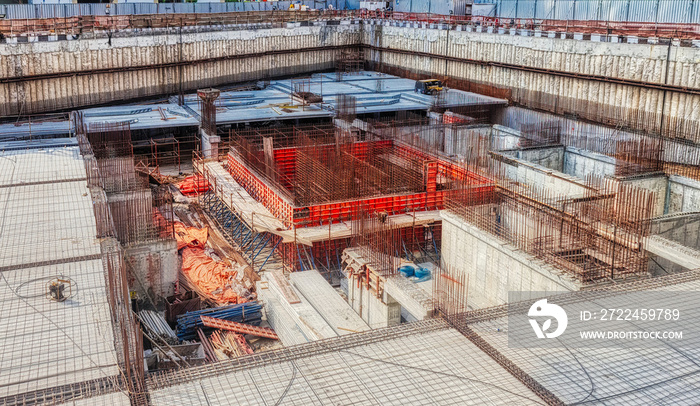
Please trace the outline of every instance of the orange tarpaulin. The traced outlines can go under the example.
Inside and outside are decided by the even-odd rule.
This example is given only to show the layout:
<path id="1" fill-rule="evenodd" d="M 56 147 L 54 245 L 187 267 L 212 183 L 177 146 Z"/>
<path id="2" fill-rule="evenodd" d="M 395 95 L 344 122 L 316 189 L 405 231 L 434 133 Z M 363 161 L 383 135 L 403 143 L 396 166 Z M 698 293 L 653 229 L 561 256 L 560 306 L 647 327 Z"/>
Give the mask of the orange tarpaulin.
<path id="1" fill-rule="evenodd" d="M 209 190 L 209 182 L 205 178 L 200 175 L 194 175 L 187 177 L 177 185 L 182 193 L 187 196 L 194 196 L 200 193 L 205 192 Z"/>
<path id="2" fill-rule="evenodd" d="M 208 236 L 208 227 L 205 227 L 201 229 L 194 227 L 188 227 L 180 222 L 175 222 L 174 225 L 175 236 L 177 243 L 177 249 L 179 250 L 185 247 L 190 247 L 192 248 L 197 247 L 202 248 L 205 246 Z"/>
<path id="3" fill-rule="evenodd" d="M 243 303 L 248 301 L 244 298 L 250 295 L 238 277 L 238 272 L 234 270 L 227 263 L 213 259 L 205 253 L 204 248 L 208 238 L 208 228 L 189 227 L 180 222 L 173 223 L 178 250 L 181 250 L 182 258 L 182 273 L 190 284 L 199 294 L 220 304 L 234 303 Z"/>
<path id="4" fill-rule="evenodd" d="M 242 303 L 246 301 L 238 293 L 234 288 L 240 288 L 239 283 L 236 279 L 237 272 L 231 269 L 228 265 L 223 262 L 213 260 L 200 248 L 195 248 L 187 247 L 182 250 L 182 271 L 189 281 L 197 286 L 202 293 L 214 300 L 220 303 Z"/>

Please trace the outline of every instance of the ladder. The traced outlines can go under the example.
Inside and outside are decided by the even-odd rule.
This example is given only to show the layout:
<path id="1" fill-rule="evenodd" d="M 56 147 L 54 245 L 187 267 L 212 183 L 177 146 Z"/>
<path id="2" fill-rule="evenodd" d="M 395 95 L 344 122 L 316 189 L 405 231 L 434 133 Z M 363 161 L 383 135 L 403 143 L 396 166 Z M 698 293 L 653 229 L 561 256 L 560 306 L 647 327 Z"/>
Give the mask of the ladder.
<path id="1" fill-rule="evenodd" d="M 203 324 L 208 327 L 221 329 L 231 331 L 242 334 L 248 334 L 256 336 L 278 340 L 278 336 L 272 329 L 263 327 L 253 326 L 241 323 L 220 319 L 202 315 L 200 317 Z"/>

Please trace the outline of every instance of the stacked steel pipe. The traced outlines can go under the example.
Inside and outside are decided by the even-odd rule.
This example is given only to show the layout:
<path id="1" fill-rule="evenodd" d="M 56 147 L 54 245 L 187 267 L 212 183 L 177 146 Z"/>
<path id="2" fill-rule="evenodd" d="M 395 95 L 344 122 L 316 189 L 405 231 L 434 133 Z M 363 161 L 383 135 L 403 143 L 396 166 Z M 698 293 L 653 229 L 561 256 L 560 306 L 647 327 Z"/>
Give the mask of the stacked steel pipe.
<path id="1" fill-rule="evenodd" d="M 202 315 L 220 319 L 255 325 L 259 325 L 262 317 L 261 311 L 262 307 L 258 302 L 248 302 L 246 303 L 188 312 L 177 317 L 177 337 L 181 340 L 193 340 L 197 335 L 197 329 L 202 329 L 205 331 L 212 330 L 205 327 L 201 319 Z"/>

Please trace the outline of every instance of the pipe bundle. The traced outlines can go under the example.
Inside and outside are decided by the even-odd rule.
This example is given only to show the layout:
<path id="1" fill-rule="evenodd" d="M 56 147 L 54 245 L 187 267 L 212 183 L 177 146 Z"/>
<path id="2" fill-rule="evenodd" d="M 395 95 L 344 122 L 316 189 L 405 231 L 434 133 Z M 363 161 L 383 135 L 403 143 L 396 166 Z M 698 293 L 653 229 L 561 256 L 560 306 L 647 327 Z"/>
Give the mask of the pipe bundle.
<path id="1" fill-rule="evenodd" d="M 178 339 L 172 329 L 161 314 L 155 311 L 149 310 L 143 310 L 138 313 L 138 318 L 150 333 L 168 343 L 173 345 L 178 344 Z"/>
<path id="2" fill-rule="evenodd" d="M 262 316 L 261 312 L 262 306 L 256 302 L 247 302 L 241 304 L 231 305 L 188 312 L 177 317 L 177 335 L 180 340 L 193 340 L 197 335 L 196 331 L 199 327 L 204 330 L 211 330 L 204 326 L 201 320 L 202 315 L 220 319 L 243 323 L 259 326 Z"/>

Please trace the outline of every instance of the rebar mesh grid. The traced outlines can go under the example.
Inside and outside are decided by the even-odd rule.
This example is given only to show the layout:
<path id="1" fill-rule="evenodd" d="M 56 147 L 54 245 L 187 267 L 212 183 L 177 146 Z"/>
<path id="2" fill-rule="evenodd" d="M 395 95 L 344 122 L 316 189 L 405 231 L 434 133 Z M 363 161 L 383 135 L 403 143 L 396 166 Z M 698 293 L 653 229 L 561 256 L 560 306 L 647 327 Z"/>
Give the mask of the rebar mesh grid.
<path id="1" fill-rule="evenodd" d="M 137 361 L 141 355 L 141 348 L 116 337 L 128 323 L 123 316 L 118 321 L 114 319 L 112 284 L 105 261 L 107 254 L 97 238 L 113 236 L 102 223 L 111 221 L 105 205 L 94 204 L 86 171 L 91 168 L 81 157 L 78 147 L 54 149 L 2 152 L 0 166 L 6 166 L 0 179 L 0 203 L 4 209 L 0 217 L 0 246 L 5 254 L 0 266 L 0 299 L 5 317 L 0 319 L 0 325 L 3 331 L 0 376 L 0 404 L 18 404 L 57 403 L 113 393 L 128 390 L 127 377 L 124 373 L 124 351 L 132 351 L 129 357 Z M 63 283 L 66 301 L 54 301 L 49 298 L 49 283 Z M 130 314 L 130 307 L 122 306 L 121 314 Z M 115 396 L 114 401 L 123 401 L 125 397 Z"/>
<path id="2" fill-rule="evenodd" d="M 662 159 L 663 155 L 662 148 L 664 144 L 663 139 L 648 137 L 636 134 L 627 134 L 612 138 L 602 138 L 598 135 L 567 132 L 562 138 L 563 145 L 607 155 L 615 158 L 615 175 L 620 176 L 627 176 L 662 171 L 664 167 Z"/>
<path id="3" fill-rule="evenodd" d="M 153 405 L 180 403 L 184 398 L 193 404 L 206 404 L 206 400 L 225 403 L 233 397 L 247 404 L 283 403 L 296 404 L 326 404 L 331 403 L 354 404 L 361 402 L 386 405 L 417 404 L 467 404 L 475 399 L 506 404 L 542 404 L 540 399 L 454 330 L 445 328 L 445 323 L 437 319 L 310 343 L 270 353 L 240 358 L 236 361 L 214 364 L 193 370 L 158 376 L 150 384 Z M 408 388 L 399 377 L 414 376 L 412 388 Z M 417 341 L 424 345 L 416 347 L 411 344 Z M 466 356 L 454 357 L 455 352 Z"/>
<path id="4" fill-rule="evenodd" d="M 312 104 L 320 103 L 323 101 L 322 92 L 323 80 L 316 81 L 309 77 L 304 78 L 296 78 L 291 80 L 290 105 L 300 104 L 302 108 Z"/>
<path id="5" fill-rule="evenodd" d="M 94 190 L 96 195 L 95 212 L 100 224 L 109 224 L 99 231 L 99 235 L 109 235 L 109 230 L 114 229 L 120 242 L 127 245 L 163 239 L 174 238 L 174 230 L 172 222 L 172 196 L 165 186 L 153 190 L 149 187 L 148 179 L 137 172 L 133 152 L 129 123 L 103 124 L 87 126 L 83 124 L 81 113 L 75 112 L 73 118 L 76 134 L 85 165 L 89 187 L 103 189 L 105 193 Z M 100 221 L 106 214 L 105 201 L 109 209 L 110 221 Z"/>
<path id="6" fill-rule="evenodd" d="M 337 117 L 350 123 L 354 121 L 356 117 L 356 97 L 351 95 L 344 94 L 340 94 L 336 96 L 336 109 Z"/>
<path id="7" fill-rule="evenodd" d="M 384 279 L 397 274 L 403 252 L 405 248 L 405 242 L 402 235 L 402 228 L 392 225 L 387 213 L 370 212 L 366 207 L 357 207 L 356 220 L 353 224 L 352 231 L 353 237 L 352 244 L 364 259 L 367 266 L 372 268 L 373 272 Z"/>
<path id="8" fill-rule="evenodd" d="M 632 176 L 659 171 L 672 175 L 677 175 L 700 179 L 700 146 L 697 139 L 685 139 L 680 137 L 664 138 L 647 127 L 640 129 L 629 128 L 622 122 L 610 121 L 607 126 L 593 124 L 580 119 L 553 115 L 553 114 L 516 107 L 508 107 L 494 120 L 499 124 L 521 131 L 524 138 L 532 138 L 531 133 L 544 133 L 548 132 L 544 125 L 554 129 L 559 128 L 561 146 L 577 148 L 607 155 L 615 159 L 616 165 L 615 174 L 619 176 Z M 533 146 L 547 145 L 537 142 Z M 528 139 L 522 144 L 527 147 Z"/>
<path id="9" fill-rule="evenodd" d="M 337 57 L 335 66 L 336 70 L 336 81 L 342 81 L 344 76 L 349 75 L 356 74 L 364 69 L 365 64 L 365 60 L 362 49 L 342 49 L 339 56 Z"/>
<path id="10" fill-rule="evenodd" d="M 650 404 L 691 405 L 697 403 L 698 391 L 694 389 L 698 380 L 700 354 L 695 338 L 680 347 L 670 344 L 666 346 L 637 348 L 629 346 L 618 346 L 607 348 L 563 348 L 559 347 L 527 348 L 514 348 L 508 345 L 508 334 L 530 334 L 533 332 L 508 332 L 508 312 L 527 312 L 533 302 L 529 301 L 455 314 L 448 322 L 490 355 L 523 379 L 528 378 L 544 392 L 550 394 L 566 404 L 581 402 L 615 404 Z M 687 316 L 686 322 L 696 324 L 697 306 L 691 303 L 680 303 L 674 298 L 676 292 L 696 292 L 700 286 L 700 270 L 683 273 L 633 282 L 609 285 L 582 292 L 573 292 L 552 297 L 551 300 L 560 305 L 574 304 L 582 302 L 609 303 L 613 301 L 616 308 L 630 307 L 643 303 L 651 291 L 668 293 L 668 303 L 655 303 L 661 307 L 671 306 Z M 587 328 L 604 330 L 608 322 L 597 320 Z M 661 322 L 658 328 L 664 330 Z"/>

